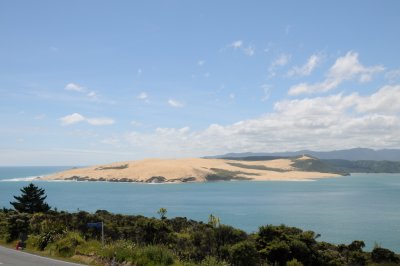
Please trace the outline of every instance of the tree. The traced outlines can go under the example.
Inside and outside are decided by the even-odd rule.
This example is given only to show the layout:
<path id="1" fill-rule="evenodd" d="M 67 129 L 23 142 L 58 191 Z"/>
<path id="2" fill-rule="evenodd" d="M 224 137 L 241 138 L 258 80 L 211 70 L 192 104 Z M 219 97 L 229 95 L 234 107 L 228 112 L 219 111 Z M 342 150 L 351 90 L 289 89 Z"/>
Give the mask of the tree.
<path id="1" fill-rule="evenodd" d="M 215 228 L 219 227 L 220 223 L 220 219 L 216 216 L 215 216 L 212 214 L 209 215 L 208 224 L 210 225 L 214 228 Z"/>
<path id="2" fill-rule="evenodd" d="M 165 208 L 160 208 L 158 212 L 157 212 L 159 215 L 161 220 L 165 220 L 166 218 L 167 209 Z"/>
<path id="3" fill-rule="evenodd" d="M 50 210 L 50 206 L 44 201 L 47 197 L 45 194 L 45 190 L 38 187 L 31 183 L 27 186 L 19 190 L 22 192 L 21 196 L 13 196 L 17 200 L 14 202 L 9 202 L 17 211 L 25 213 L 47 212 Z"/>
<path id="4" fill-rule="evenodd" d="M 259 265 L 259 255 L 257 251 L 254 243 L 249 241 L 242 241 L 231 246 L 229 251 L 230 255 L 230 259 L 232 263 L 232 265 L 239 266 L 246 266 Z"/>

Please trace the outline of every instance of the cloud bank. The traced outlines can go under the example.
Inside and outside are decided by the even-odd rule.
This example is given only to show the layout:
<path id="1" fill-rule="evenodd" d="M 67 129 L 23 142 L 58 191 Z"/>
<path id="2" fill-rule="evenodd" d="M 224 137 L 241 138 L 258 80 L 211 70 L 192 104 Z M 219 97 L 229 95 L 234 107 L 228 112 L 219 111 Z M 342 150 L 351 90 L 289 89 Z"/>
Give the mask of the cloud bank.
<path id="1" fill-rule="evenodd" d="M 154 132 L 146 134 L 134 131 L 124 135 L 123 139 L 133 147 L 150 155 L 167 156 L 174 154 L 178 156 L 201 156 L 209 154 L 243 151 L 278 151 L 308 149 L 327 150 L 367 146 L 372 148 L 393 147 L 400 147 L 400 120 L 398 115 L 400 111 L 400 102 L 395 99 L 400 99 L 400 86 L 384 86 L 374 93 L 363 97 L 357 93 L 347 94 L 338 94 L 322 97 L 308 98 L 279 101 L 275 103 L 273 112 L 267 113 L 257 118 L 242 121 L 228 125 L 213 124 L 204 130 L 192 131 L 189 127 L 177 128 L 157 128 Z"/>

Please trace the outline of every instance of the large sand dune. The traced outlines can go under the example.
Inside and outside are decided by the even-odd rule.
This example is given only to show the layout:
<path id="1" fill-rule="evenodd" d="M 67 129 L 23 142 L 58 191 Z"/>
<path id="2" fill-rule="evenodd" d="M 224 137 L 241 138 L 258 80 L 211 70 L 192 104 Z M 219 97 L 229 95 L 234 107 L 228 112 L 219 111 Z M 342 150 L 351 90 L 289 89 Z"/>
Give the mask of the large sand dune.
<path id="1" fill-rule="evenodd" d="M 85 168 L 78 168 L 65 171 L 41 178 L 47 180 L 66 180 L 89 181 L 137 182 L 155 183 L 172 182 L 199 182 L 227 180 L 287 180 L 285 181 L 306 180 L 338 176 L 339 175 L 334 173 L 306 171 L 292 166 L 298 161 L 306 161 L 311 164 L 315 160 L 319 160 L 314 158 L 305 156 L 298 158 L 293 158 L 262 161 L 248 161 L 217 159 L 189 158 L 183 159 L 149 159 L 137 161 L 130 161 L 97 166 Z"/>

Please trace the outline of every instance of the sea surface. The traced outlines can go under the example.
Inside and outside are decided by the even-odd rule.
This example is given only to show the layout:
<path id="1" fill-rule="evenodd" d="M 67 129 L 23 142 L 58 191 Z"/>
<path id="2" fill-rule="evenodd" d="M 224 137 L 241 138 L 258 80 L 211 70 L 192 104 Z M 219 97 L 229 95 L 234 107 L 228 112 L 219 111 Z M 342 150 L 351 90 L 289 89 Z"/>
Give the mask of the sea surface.
<path id="1" fill-rule="evenodd" d="M 0 167 L 0 207 L 11 207 L 9 202 L 13 200 L 13 195 L 20 195 L 19 189 L 32 182 L 46 190 L 48 203 L 59 210 L 75 211 L 82 210 L 93 212 L 99 209 L 104 209 L 114 213 L 135 214 L 157 217 L 157 210 L 162 207 L 168 210 L 167 217 L 183 216 L 197 220 L 207 221 L 209 214 L 218 216 L 222 223 L 231 225 L 249 232 L 257 231 L 259 226 L 269 224 L 284 224 L 314 231 L 321 234 L 320 240 L 336 243 L 349 243 L 353 240 L 365 240 L 367 251 L 377 244 L 400 253 L 400 174 L 354 174 L 350 176 L 303 182 L 256 181 L 244 181 L 201 183 L 167 184 L 146 184 L 95 182 L 31 181 L 32 177 L 48 174 L 70 168 L 71 167 Z"/>

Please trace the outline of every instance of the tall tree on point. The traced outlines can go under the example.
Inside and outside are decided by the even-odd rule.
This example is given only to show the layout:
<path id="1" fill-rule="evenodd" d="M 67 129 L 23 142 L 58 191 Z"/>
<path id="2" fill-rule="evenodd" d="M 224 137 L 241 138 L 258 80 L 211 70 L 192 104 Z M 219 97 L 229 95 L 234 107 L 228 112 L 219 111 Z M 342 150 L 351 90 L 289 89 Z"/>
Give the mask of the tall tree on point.
<path id="1" fill-rule="evenodd" d="M 22 192 L 21 196 L 13 196 L 17 200 L 14 202 L 9 202 L 17 211 L 27 213 L 46 212 L 50 210 L 50 206 L 44 201 L 47 197 L 45 194 L 45 190 L 38 187 L 31 183 L 27 186 L 19 190 Z"/>

